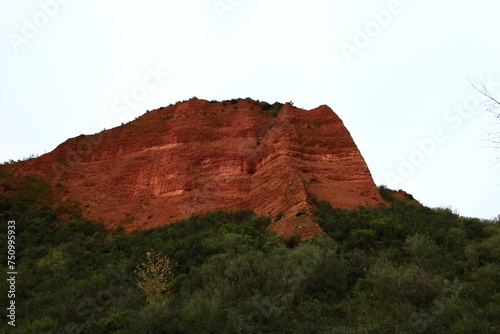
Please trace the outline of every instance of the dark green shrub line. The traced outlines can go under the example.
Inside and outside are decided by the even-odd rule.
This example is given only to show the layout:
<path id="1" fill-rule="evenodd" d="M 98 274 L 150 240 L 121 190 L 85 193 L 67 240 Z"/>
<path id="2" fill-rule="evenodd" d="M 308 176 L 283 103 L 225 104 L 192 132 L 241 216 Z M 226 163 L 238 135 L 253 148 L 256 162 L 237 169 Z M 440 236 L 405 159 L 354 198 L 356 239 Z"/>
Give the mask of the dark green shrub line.
<path id="1" fill-rule="evenodd" d="M 307 241 L 293 239 L 283 240 L 267 229 L 271 219 L 256 216 L 250 210 L 230 211 L 218 210 L 157 228 L 125 234 L 110 234 L 101 225 L 82 219 L 76 209 L 52 210 L 50 204 L 51 187 L 36 179 L 12 182 L 12 194 L 0 196 L 0 220 L 17 219 L 18 237 L 17 327 L 12 329 L 3 322 L 0 330 L 11 333 L 497 333 L 500 326 L 500 227 L 494 222 L 461 217 L 447 210 L 426 208 L 409 201 L 395 200 L 385 207 L 342 210 L 323 202 L 316 203 L 317 222 L 327 234 Z M 156 274 L 166 272 L 166 277 L 150 280 L 146 270 L 141 273 L 142 281 L 150 285 L 138 287 L 138 265 L 148 262 L 147 253 L 152 250 L 169 258 L 168 271 L 156 270 Z M 7 280 L 0 280 L 0 291 L 7 291 Z M 0 252 L 6 254 L 6 243 L 0 243 Z"/>

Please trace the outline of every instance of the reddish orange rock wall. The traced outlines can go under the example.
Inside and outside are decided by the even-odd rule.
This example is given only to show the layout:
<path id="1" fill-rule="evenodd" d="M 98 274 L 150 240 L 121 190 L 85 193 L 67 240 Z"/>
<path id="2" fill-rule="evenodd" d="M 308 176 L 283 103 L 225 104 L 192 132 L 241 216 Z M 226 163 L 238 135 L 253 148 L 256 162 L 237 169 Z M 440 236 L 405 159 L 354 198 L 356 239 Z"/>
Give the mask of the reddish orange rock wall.
<path id="1" fill-rule="evenodd" d="M 125 125 L 91 136 L 81 136 L 67 141 L 48 154 L 19 165 L 19 173 L 33 173 L 60 183 L 67 188 L 66 198 L 80 202 L 83 208 L 85 217 L 101 221 L 109 228 L 125 227 L 128 231 L 162 225 L 180 219 L 219 208 L 239 209 L 250 208 L 260 215 L 276 216 L 280 214 L 284 217 L 270 226 L 285 237 L 299 234 L 303 239 L 323 233 L 313 221 L 310 208 L 311 196 L 328 201 L 334 206 L 345 208 L 380 205 L 382 201 L 365 162 L 340 118 L 327 105 L 308 111 L 286 104 L 276 117 L 258 103 L 248 99 L 222 103 L 193 99 L 175 105 L 151 111 Z"/>

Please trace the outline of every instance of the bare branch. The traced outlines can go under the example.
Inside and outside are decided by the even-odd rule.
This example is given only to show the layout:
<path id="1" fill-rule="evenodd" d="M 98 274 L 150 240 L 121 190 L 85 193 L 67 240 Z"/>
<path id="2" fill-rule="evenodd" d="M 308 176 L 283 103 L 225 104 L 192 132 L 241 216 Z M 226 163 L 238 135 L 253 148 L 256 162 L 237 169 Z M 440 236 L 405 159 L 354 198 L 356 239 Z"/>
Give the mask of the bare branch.
<path id="1" fill-rule="evenodd" d="M 500 101 L 496 99 L 486 86 L 483 81 L 479 81 L 479 85 L 474 84 L 469 78 L 467 78 L 472 87 L 481 95 L 487 99 L 487 101 L 479 105 L 481 107 L 493 117 L 494 122 L 489 122 L 489 126 L 491 126 L 491 129 L 482 129 L 484 136 L 484 138 L 480 140 L 485 143 L 486 143 L 485 147 L 492 150 L 492 153 L 497 152 L 500 148 Z M 494 165 L 500 164 L 500 160 L 498 157 Z"/>
<path id="2" fill-rule="evenodd" d="M 483 89 L 478 88 L 468 77 L 468 80 L 474 89 L 481 94 L 489 99 L 497 105 L 500 105 L 500 102 L 494 98 L 485 85 L 484 82 L 480 82 L 482 87 L 481 88 Z"/>

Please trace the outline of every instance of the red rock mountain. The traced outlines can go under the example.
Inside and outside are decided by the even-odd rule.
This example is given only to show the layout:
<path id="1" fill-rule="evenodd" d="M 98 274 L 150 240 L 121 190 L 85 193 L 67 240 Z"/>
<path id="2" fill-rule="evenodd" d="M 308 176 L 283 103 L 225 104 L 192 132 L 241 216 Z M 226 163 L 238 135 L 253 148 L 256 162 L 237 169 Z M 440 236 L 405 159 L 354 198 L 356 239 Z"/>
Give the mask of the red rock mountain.
<path id="1" fill-rule="evenodd" d="M 311 197 L 328 201 L 335 207 L 350 208 L 379 205 L 383 202 L 365 162 L 349 133 L 338 116 L 327 105 L 311 110 L 303 110 L 290 105 L 268 104 L 247 99 L 221 102 L 212 102 L 194 99 L 148 112 L 132 122 L 97 134 L 73 138 L 60 145 L 53 152 L 17 165 L 19 174 L 35 174 L 67 189 L 63 199 L 75 200 L 81 204 L 84 217 L 103 222 L 109 229 L 123 227 L 128 231 L 161 225 L 196 214 L 220 208 L 236 209 L 251 208 L 258 214 L 279 217 L 271 226 L 279 234 L 287 237 L 297 234 L 306 239 L 323 232 L 313 221 L 311 213 Z"/>

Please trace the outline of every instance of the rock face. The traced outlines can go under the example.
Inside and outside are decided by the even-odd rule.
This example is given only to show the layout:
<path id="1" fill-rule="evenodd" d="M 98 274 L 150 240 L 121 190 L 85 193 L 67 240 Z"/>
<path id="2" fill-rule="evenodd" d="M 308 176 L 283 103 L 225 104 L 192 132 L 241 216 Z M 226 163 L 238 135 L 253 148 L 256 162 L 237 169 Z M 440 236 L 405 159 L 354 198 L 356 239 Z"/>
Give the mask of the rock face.
<path id="1" fill-rule="evenodd" d="M 171 106 L 151 111 L 125 125 L 90 136 L 80 136 L 67 141 L 48 154 L 18 165 L 18 173 L 27 174 L 34 173 L 66 188 L 65 198 L 80 202 L 85 217 L 103 222 L 110 229 L 123 227 L 128 231 L 161 225 L 196 214 L 220 208 L 236 209 L 251 208 L 258 214 L 277 217 L 271 226 L 280 235 L 287 237 L 297 234 L 305 239 L 324 232 L 313 222 L 311 212 L 311 198 L 328 201 L 335 207 L 350 208 L 379 205 L 383 202 L 375 185 L 365 162 L 340 118 L 326 105 L 309 111 L 286 104 L 277 113 L 279 105 L 269 105 L 248 99 L 218 102 L 193 99 Z"/>

